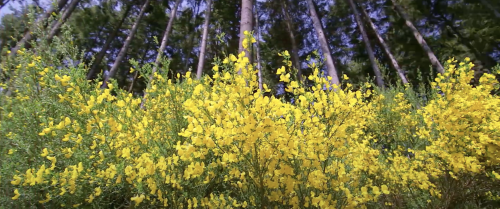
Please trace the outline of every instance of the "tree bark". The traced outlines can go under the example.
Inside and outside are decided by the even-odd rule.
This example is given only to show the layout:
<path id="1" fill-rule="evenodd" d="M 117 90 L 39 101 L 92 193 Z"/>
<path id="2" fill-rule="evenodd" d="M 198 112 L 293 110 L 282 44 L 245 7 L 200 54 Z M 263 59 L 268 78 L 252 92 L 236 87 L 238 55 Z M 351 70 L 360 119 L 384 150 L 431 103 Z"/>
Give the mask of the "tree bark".
<path id="1" fill-rule="evenodd" d="M 377 86 L 382 87 L 383 89 L 384 85 L 385 87 L 383 79 L 382 74 L 378 66 L 370 41 L 366 32 L 362 21 L 359 13 L 353 0 L 347 0 L 352 10 L 356 20 L 358 28 L 362 36 L 362 38 L 365 44 L 366 50 L 368 54 L 372 67 L 376 77 L 376 82 Z"/>
<path id="2" fill-rule="evenodd" d="M 255 24 L 256 30 L 256 58 L 258 73 L 258 82 L 259 88 L 262 92 L 263 89 L 262 72 L 262 68 L 260 56 L 260 35 L 259 16 L 257 8 L 255 14 L 255 18 L 256 26 Z"/>
<path id="3" fill-rule="evenodd" d="M 377 38 L 378 41 L 385 53 L 388 58 L 390 59 L 392 67 L 396 70 L 398 75 L 403 83 L 403 84 L 407 84 L 409 82 L 408 81 L 403 71 L 399 65 L 396 59 L 390 50 L 389 46 L 385 43 L 385 41 L 382 37 L 378 32 L 377 28 L 371 20 L 368 14 L 362 5 L 359 5 L 361 9 L 363 15 Z"/>
<path id="4" fill-rule="evenodd" d="M 282 10 L 285 17 L 285 21 L 287 26 L 287 28 L 292 44 L 292 55 L 293 65 L 297 70 L 297 78 L 300 82 L 302 79 L 302 75 L 301 64 L 299 59 L 299 55 L 297 43 L 295 37 L 292 19 L 290 17 L 287 5 L 289 2 L 289 0 L 284 0 Z"/>
<path id="5" fill-rule="evenodd" d="M 190 24 L 186 24 L 186 31 L 189 31 L 189 37 L 188 38 L 184 45 L 186 50 L 184 51 L 186 55 L 186 60 L 184 64 L 184 69 L 190 72 L 192 71 L 192 69 L 190 65 L 191 52 L 194 47 L 194 42 L 196 30 L 196 26 L 194 26 L 196 23 L 196 17 L 199 11 L 200 4 L 196 3 L 195 4 L 195 9 L 192 10 L 192 17 L 189 23 L 193 23 L 193 28 Z M 190 31 L 191 27 L 194 31 Z"/>
<path id="6" fill-rule="evenodd" d="M 409 17 L 404 11 L 402 7 L 401 6 L 397 4 L 396 0 L 391 0 L 394 6 L 397 13 L 404 19 L 407 26 L 409 27 L 417 41 L 425 52 L 426 52 L 430 61 L 433 66 L 439 73 L 444 74 L 444 69 L 443 67 L 431 49 L 428 45 L 423 37 L 416 27 L 414 26 Z"/>
<path id="7" fill-rule="evenodd" d="M 480 0 L 481 2 L 485 7 L 490 9 L 494 14 L 497 18 L 500 18 L 500 12 L 493 7 L 493 5 L 492 5 L 486 0 Z"/>
<path id="8" fill-rule="evenodd" d="M 310 12 L 311 18 L 313 22 L 313 25 L 315 29 L 320 43 L 324 58 L 326 59 L 326 64 L 328 72 L 328 75 L 332 78 L 330 81 L 331 84 L 336 84 L 337 86 L 340 84 L 336 69 L 333 60 L 332 56 L 330 52 L 329 46 L 326 40 L 321 22 L 315 10 L 313 0 L 307 0 L 308 5 Z"/>
<path id="9" fill-rule="evenodd" d="M 238 53 L 245 52 L 245 56 L 251 61 L 251 57 L 250 49 L 244 49 L 243 45 L 242 43 L 245 38 L 244 31 L 252 32 L 253 22 L 253 11 L 252 13 L 253 5 L 253 0 L 242 0 L 241 12 L 240 27 L 239 48 Z M 238 74 L 242 74 L 241 69 L 239 69 Z"/>
<path id="10" fill-rule="evenodd" d="M 60 20 L 58 20 L 54 23 L 48 36 L 47 35 L 47 40 L 50 42 L 59 30 L 60 28 L 66 21 L 71 15 L 72 13 L 76 8 L 80 0 L 73 0 L 68 7 L 64 12 Z"/>
<path id="11" fill-rule="evenodd" d="M 14 56 L 19 49 L 32 40 L 33 37 L 31 33 L 37 23 L 39 23 L 49 18 L 52 13 L 55 12 L 59 13 L 66 4 L 67 4 L 68 0 L 59 0 L 57 6 L 57 10 L 55 7 L 51 7 L 47 12 L 38 18 L 37 19 L 30 29 L 28 29 L 25 33 L 23 37 L 20 41 L 18 41 L 15 47 L 11 49 L 11 56 Z"/>
<path id="12" fill-rule="evenodd" d="M 146 89 L 148 89 L 154 77 L 154 74 L 157 70 L 160 63 L 163 52 L 165 49 L 167 45 L 168 38 L 172 28 L 173 24 L 177 11 L 179 4 L 183 1 L 181 0 L 176 0 L 175 5 L 171 12 L 169 20 L 164 34 L 162 40 L 159 50 L 150 76 L 149 77 L 149 81 Z M 144 108 L 144 104 L 146 99 L 147 92 L 145 91 L 141 105 L 140 104 L 141 109 Z"/>
<path id="13" fill-rule="evenodd" d="M 175 17 L 177 12 L 178 6 L 182 1 L 183 0 L 176 0 L 175 5 L 171 12 L 169 21 L 168 22 L 159 50 L 156 58 L 155 63 L 153 67 L 152 72 L 150 76 L 149 81 L 150 82 L 152 81 L 154 74 L 157 70 L 160 63 L 163 52 L 165 49 L 167 45 L 168 38 L 172 28 Z"/>
<path id="14" fill-rule="evenodd" d="M 149 4 L 150 0 L 146 0 L 144 4 L 141 9 L 136 21 L 133 25 L 128 36 L 125 41 L 109 73 L 104 79 L 103 84 L 101 88 L 105 88 L 107 87 L 107 83 L 116 73 L 121 62 L 124 58 L 125 56 L 129 46 L 136 32 L 140 22 L 144 14 L 146 9 Z"/>
<path id="15" fill-rule="evenodd" d="M 114 41 L 120 30 L 128 15 L 131 10 L 132 6 L 132 4 L 128 4 L 126 8 L 120 21 L 113 31 L 107 39 L 104 45 L 97 55 L 88 74 L 87 75 L 87 80 L 93 79 L 98 70 L 99 66 L 103 59 L 112 42 Z"/>
<path id="16" fill-rule="evenodd" d="M 204 65 L 205 57 L 205 53 L 207 42 L 208 33 L 208 29 L 210 21 L 211 6 L 212 2 L 211 0 L 207 0 L 206 2 L 207 2 L 205 14 L 205 20 L 203 28 L 202 42 L 201 43 L 200 49 L 199 60 L 197 68 L 197 76 L 196 74 L 197 79 L 200 79 L 202 75 Z"/>
<path id="17" fill-rule="evenodd" d="M 8 4 L 10 0 L 0 0 L 0 9 L 1 9 L 6 5 Z"/>

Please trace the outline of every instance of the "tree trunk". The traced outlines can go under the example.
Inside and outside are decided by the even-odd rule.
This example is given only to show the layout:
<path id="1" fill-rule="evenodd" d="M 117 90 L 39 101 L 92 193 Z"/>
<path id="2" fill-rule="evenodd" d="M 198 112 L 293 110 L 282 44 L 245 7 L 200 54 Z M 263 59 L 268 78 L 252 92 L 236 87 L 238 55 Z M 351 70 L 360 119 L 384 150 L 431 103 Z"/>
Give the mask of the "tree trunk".
<path id="1" fill-rule="evenodd" d="M 51 41 L 53 37 L 54 37 L 61 27 L 71 15 L 72 13 L 76 8 L 80 0 L 73 0 L 68 7 L 64 12 L 60 20 L 58 20 L 53 24 L 52 28 L 47 37 L 47 41 Z"/>
<path id="2" fill-rule="evenodd" d="M 176 0 L 175 5 L 171 12 L 169 21 L 168 22 L 159 50 L 156 58 L 155 63 L 153 67 L 152 72 L 150 76 L 149 81 L 150 82 L 152 81 L 154 74 L 157 70 L 160 63 L 163 52 L 165 49 L 167 45 L 168 38 L 172 28 L 175 17 L 177 12 L 178 6 L 182 1 L 183 0 Z"/>
<path id="3" fill-rule="evenodd" d="M 324 34 L 322 25 L 320 19 L 319 19 L 315 9 L 314 6 L 313 0 L 307 0 L 308 5 L 310 12 L 311 18 L 313 22 L 313 25 L 317 33 L 318 38 L 320 43 L 324 58 L 326 59 L 326 64 L 328 72 L 328 75 L 332 78 L 330 81 L 331 84 L 336 84 L 337 86 L 340 84 L 336 69 L 333 60 L 326 38 Z"/>
<path id="4" fill-rule="evenodd" d="M 376 82 L 377 86 L 382 87 L 383 89 L 384 85 L 385 87 L 383 79 L 382 74 L 378 66 L 370 41 L 366 32 L 361 18 L 355 4 L 352 0 L 347 0 L 352 10 L 356 20 L 358 28 L 362 36 L 362 38 L 365 44 L 366 50 L 368 54 L 372 67 L 376 77 Z"/>
<path id="5" fill-rule="evenodd" d="M 192 69 L 190 65 L 190 61 L 192 49 L 194 48 L 194 42 L 196 30 L 196 25 L 195 27 L 196 21 L 196 17 L 199 12 L 199 7 L 200 7 L 198 3 L 195 3 L 195 10 L 192 10 L 192 18 L 188 24 L 186 24 L 186 31 L 189 31 L 189 35 L 187 41 L 185 42 L 185 46 L 186 46 L 183 51 L 185 52 L 186 56 L 184 69 L 190 72 L 192 71 Z M 190 31 L 191 27 L 190 23 L 193 23 L 193 28 L 192 26 L 193 31 Z"/>
<path id="6" fill-rule="evenodd" d="M 246 31 L 250 32 L 252 31 L 253 23 L 253 11 L 252 13 L 253 5 L 253 0 L 242 0 L 241 12 L 240 27 L 239 48 L 238 53 L 245 52 L 245 56 L 251 61 L 251 57 L 250 49 L 246 49 L 244 48 L 242 43 L 245 38 L 244 32 Z M 241 69 L 239 69 L 238 74 L 242 74 Z"/>
<path id="7" fill-rule="evenodd" d="M 68 0 L 59 0 L 57 5 L 57 9 L 53 7 L 52 7 L 44 14 L 38 18 L 32 26 L 32 28 L 27 30 L 21 40 L 17 42 L 16 46 L 12 49 L 11 50 L 11 56 L 14 56 L 19 49 L 24 46 L 31 41 L 33 37 L 31 33 L 37 23 L 39 23 L 49 18 L 52 13 L 55 12 L 59 13 L 66 4 L 67 4 Z"/>
<path id="8" fill-rule="evenodd" d="M 287 26 L 287 28 L 292 44 L 292 55 L 293 65 L 297 70 L 297 78 L 300 82 L 302 80 L 302 76 L 301 65 L 299 58 L 299 52 L 297 44 L 294 33 L 293 23 L 291 17 L 290 17 L 287 5 L 289 2 L 289 0 L 285 0 L 283 3 L 283 7 L 282 10 L 285 17 L 285 21 Z"/>
<path id="9" fill-rule="evenodd" d="M 1 9 L 6 5 L 8 4 L 10 0 L 0 0 L 0 9 Z"/>
<path id="10" fill-rule="evenodd" d="M 376 36 L 379 43 L 384 51 L 386 55 L 390 59 L 392 67 L 396 70 L 398 75 L 403 83 L 403 84 L 407 84 L 409 82 L 408 81 L 403 71 L 399 65 L 396 59 L 390 50 L 389 46 L 386 44 L 384 40 L 378 32 L 377 28 L 371 20 L 368 14 L 361 4 L 360 6 L 362 13 L 372 30 Z"/>
<path id="11" fill-rule="evenodd" d="M 116 73 L 118 69 L 119 65 L 124 58 L 128 49 L 129 46 L 136 32 L 140 22 L 144 14 L 146 9 L 149 4 L 150 0 L 146 0 L 144 4 L 141 9 L 136 21 L 133 25 L 128 36 L 125 41 L 118 55 L 115 60 L 114 64 L 109 72 L 108 76 L 105 77 L 104 80 L 103 84 L 101 88 L 105 88 L 107 87 L 107 83 Z"/>
<path id="12" fill-rule="evenodd" d="M 481 2 L 485 7 L 490 9 L 494 14 L 497 18 L 500 18 L 500 12 L 493 7 L 493 5 L 492 5 L 486 0 L 480 0 Z"/>
<path id="13" fill-rule="evenodd" d="M 205 1 L 207 2 L 205 14 L 205 20 L 203 28 L 202 42 L 201 43 L 200 49 L 199 60 L 197 68 L 197 76 L 196 74 L 197 79 L 200 79 L 202 75 L 204 65 L 205 57 L 205 52 L 207 43 L 208 31 L 209 24 L 210 20 L 211 6 L 212 1 L 210 0 Z"/>
<path id="14" fill-rule="evenodd" d="M 162 40 L 152 71 L 150 77 L 149 75 L 149 80 L 146 88 L 147 90 L 154 77 L 154 74 L 157 70 L 160 63 L 163 52 L 165 49 L 167 45 L 168 38 L 172 28 L 173 24 L 177 11 L 179 4 L 183 1 L 181 0 L 176 0 L 175 5 L 171 12 L 169 20 L 164 34 Z M 143 107 L 144 108 L 145 99 L 147 94 L 145 90 L 145 92 L 140 106 L 142 110 Z"/>
<path id="15" fill-rule="evenodd" d="M 260 33 L 259 18 L 260 18 L 257 10 L 256 9 L 255 15 L 256 23 L 255 27 L 256 27 L 256 50 L 256 58 L 258 73 L 258 82 L 259 88 L 262 92 L 263 88 L 262 73 L 262 68 L 260 56 Z"/>
<path id="16" fill-rule="evenodd" d="M 397 4 L 396 0 L 391 0 L 398 14 L 404 19 L 407 26 L 409 27 L 417 41 L 425 52 L 426 52 L 433 67 L 436 68 L 439 73 L 444 74 L 444 69 L 443 67 L 431 49 L 428 45 L 423 37 L 416 27 L 414 26 L 409 17 L 404 11 L 402 7 L 401 6 Z"/>
<path id="17" fill-rule="evenodd" d="M 87 80 L 93 79 L 98 70 L 99 66 L 103 59 L 112 42 L 114 41 L 120 30 L 128 15 L 131 10 L 132 6 L 132 4 L 128 4 L 126 8 L 120 21 L 113 31 L 107 39 L 104 45 L 97 55 L 88 74 L 87 75 Z"/>

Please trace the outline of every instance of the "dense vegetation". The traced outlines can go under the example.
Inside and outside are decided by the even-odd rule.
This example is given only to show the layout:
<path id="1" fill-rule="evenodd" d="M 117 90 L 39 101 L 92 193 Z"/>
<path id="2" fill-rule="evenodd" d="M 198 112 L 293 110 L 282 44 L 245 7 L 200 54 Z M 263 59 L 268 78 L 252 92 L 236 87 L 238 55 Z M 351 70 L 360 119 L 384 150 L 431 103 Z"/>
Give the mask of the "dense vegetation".
<path id="1" fill-rule="evenodd" d="M 37 1 L 2 17 L 0 40 L 2 51 L 0 67 L 0 208 L 58 208 L 65 207 L 102 208 L 197 208 L 500 208 L 500 65 L 499 4 L 493 1 L 433 0 L 418 1 L 394 0 L 366 1 L 281 0 L 277 1 L 181 0 L 172 1 L 82 0 L 60 0 L 49 5 Z M 14 1 L 0 1 L 0 10 L 7 8 L 6 4 Z"/>

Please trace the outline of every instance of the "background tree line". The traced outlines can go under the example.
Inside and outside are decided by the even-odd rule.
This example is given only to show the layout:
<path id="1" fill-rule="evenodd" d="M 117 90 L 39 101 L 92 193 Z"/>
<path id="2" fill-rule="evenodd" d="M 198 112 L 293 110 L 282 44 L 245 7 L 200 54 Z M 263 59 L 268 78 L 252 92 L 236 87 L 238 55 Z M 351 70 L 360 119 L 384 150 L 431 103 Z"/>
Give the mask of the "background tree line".
<path id="1" fill-rule="evenodd" d="M 211 61 L 217 56 L 245 51 L 247 56 L 258 65 L 262 82 L 273 88 L 274 95 L 283 95 L 282 86 L 275 72 L 282 64 L 284 57 L 277 55 L 284 50 L 288 50 L 297 79 L 305 81 L 311 70 L 306 64 L 314 59 L 311 55 L 317 53 L 322 57 L 321 66 L 325 73 L 332 77 L 331 83 L 339 83 L 341 76 L 346 75 L 355 83 L 370 81 L 381 87 L 402 83 L 425 84 L 437 73 L 443 73 L 443 62 L 453 56 L 459 59 L 470 57 L 475 64 L 476 73 L 486 72 L 500 62 L 500 2 L 488 0 L 282 0 L 111 0 L 59 0 L 55 2 L 0 0 L 0 9 L 13 11 L 2 17 L 0 28 L 0 46 L 5 54 L 9 50 L 13 56 L 20 47 L 29 48 L 31 43 L 42 38 L 32 36 L 33 24 L 27 14 L 34 10 L 34 22 L 46 29 L 46 39 L 50 41 L 59 34 L 62 26 L 71 26 L 74 37 L 73 43 L 85 52 L 85 60 L 93 63 L 88 67 L 87 78 L 105 80 L 116 78 L 120 87 L 141 94 L 146 85 L 145 79 L 129 69 L 133 66 L 128 60 L 135 60 L 140 64 L 155 63 L 152 71 L 156 71 L 163 55 L 170 59 L 169 76 L 173 78 L 178 73 L 185 74 L 188 70 L 199 76 L 211 73 Z M 241 44 L 244 30 L 255 32 L 256 42 L 246 51 Z M 21 8 L 8 7 L 11 2 L 22 3 Z"/>

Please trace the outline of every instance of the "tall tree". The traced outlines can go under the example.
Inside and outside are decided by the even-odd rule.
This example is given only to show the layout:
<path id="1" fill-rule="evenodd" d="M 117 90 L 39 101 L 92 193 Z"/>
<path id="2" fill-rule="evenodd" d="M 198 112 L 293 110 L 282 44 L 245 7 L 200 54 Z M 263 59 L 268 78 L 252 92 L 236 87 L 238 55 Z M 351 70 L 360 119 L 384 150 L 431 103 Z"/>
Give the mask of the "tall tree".
<path id="1" fill-rule="evenodd" d="M 60 28 L 66 21 L 71 15 L 76 8 L 80 0 L 73 0 L 68 6 L 68 8 L 64 10 L 64 12 L 60 20 L 56 21 L 53 25 L 47 37 L 47 40 L 52 40 L 52 39 L 56 34 L 59 30 Z"/>
<path id="2" fill-rule="evenodd" d="M 423 37 L 419 31 L 414 25 L 410 19 L 410 18 L 405 12 L 403 8 L 398 4 L 397 4 L 396 0 L 391 0 L 397 13 L 404 19 L 407 26 L 412 32 L 415 38 L 421 47 L 427 54 L 430 61 L 433 66 L 439 73 L 444 74 L 444 69 L 443 67 Z"/>
<path id="3" fill-rule="evenodd" d="M 59 13 L 66 4 L 67 4 L 68 0 L 59 0 L 56 6 L 51 7 L 48 11 L 38 18 L 36 20 L 32 27 L 36 27 L 36 24 L 40 23 L 48 19 L 52 13 Z M 11 50 L 11 56 L 15 55 L 17 51 L 27 43 L 31 41 L 33 37 L 31 32 L 35 28 L 31 28 L 27 30 L 21 40 L 17 42 L 16 46 Z"/>
<path id="4" fill-rule="evenodd" d="M 255 13 L 255 18 L 256 26 L 255 24 L 256 32 L 255 30 L 256 40 L 256 58 L 258 73 L 258 77 L 259 89 L 262 90 L 263 88 L 262 72 L 262 68 L 260 54 L 260 28 L 259 21 L 260 15 L 259 17 L 259 12 L 256 8 Z"/>
<path id="5" fill-rule="evenodd" d="M 292 46 L 292 55 L 293 65 L 297 70 L 297 78 L 299 81 L 302 80 L 302 74 L 301 65 L 299 57 L 299 52 L 294 30 L 292 18 L 291 18 L 289 13 L 288 6 L 291 2 L 288 0 L 283 0 L 282 4 L 283 4 L 282 10 L 284 15 L 288 33 L 289 33 L 290 38 Z"/>
<path id="6" fill-rule="evenodd" d="M 204 23 L 203 30 L 202 40 L 200 48 L 199 60 L 197 68 L 197 79 L 199 79 L 201 78 L 204 65 L 205 57 L 205 53 L 207 42 L 208 33 L 208 29 L 210 21 L 211 5 L 212 0 L 207 0 L 206 2 L 205 19 Z"/>
<path id="7" fill-rule="evenodd" d="M 130 3 L 126 5 L 126 8 L 121 19 L 115 27 L 111 34 L 109 35 L 101 49 L 95 58 L 95 59 L 87 75 L 87 79 L 89 80 L 94 78 L 98 71 L 98 69 L 111 44 L 115 39 L 119 32 L 123 24 L 128 16 L 130 11 L 131 11 L 132 5 L 131 3 Z"/>
<path id="8" fill-rule="evenodd" d="M 361 18 L 355 4 L 353 0 L 347 0 L 353 12 L 359 30 L 362 36 L 362 38 L 365 44 L 366 50 L 368 54 L 372 67 L 376 77 L 376 84 L 380 87 L 384 87 L 384 82 L 382 76 L 382 74 L 379 68 L 370 42 L 368 38 L 368 36 L 366 32 Z"/>
<path id="9" fill-rule="evenodd" d="M 105 76 L 103 84 L 101 88 L 105 88 L 107 87 L 107 83 L 116 73 L 118 69 L 119 65 L 124 58 L 131 42 L 137 30 L 139 24 L 145 12 L 145 11 L 149 4 L 150 0 L 145 0 L 145 2 L 142 7 L 137 18 L 130 31 L 128 36 L 125 41 L 117 57 L 116 58 L 114 63 L 112 67 L 107 76 Z"/>
<path id="10" fill-rule="evenodd" d="M 9 3 L 10 0 L 0 0 L 0 10 L 2 8 Z"/>
<path id="11" fill-rule="evenodd" d="M 153 79 L 154 73 L 156 72 L 161 61 L 162 54 L 165 49 L 167 45 L 168 38 L 171 31 L 172 27 L 177 11 L 179 4 L 183 1 L 181 0 L 176 0 L 174 7 L 175 8 L 172 8 L 169 20 L 163 36 L 161 44 L 159 50 L 158 48 L 158 53 L 156 57 L 154 66 L 153 67 L 151 75 L 149 77 L 149 81 L 150 83 Z M 140 106 L 142 108 L 144 108 L 144 104 L 147 93 L 144 93 L 143 99 Z M 149 87 L 149 82 L 148 85 Z"/>
<path id="12" fill-rule="evenodd" d="M 163 52 L 165 49 L 167 45 L 168 38 L 171 31 L 172 27 L 177 11 L 179 4 L 183 1 L 181 0 L 176 0 L 174 8 L 172 8 L 172 9 L 169 20 L 162 39 L 160 47 L 158 50 L 158 53 L 156 57 L 152 72 L 150 76 L 150 82 L 153 78 L 154 74 L 157 70 L 160 63 Z"/>
<path id="13" fill-rule="evenodd" d="M 328 74 L 331 78 L 330 83 L 333 84 L 339 85 L 340 84 L 336 69 L 333 60 L 332 55 L 331 55 L 328 43 L 323 31 L 323 27 L 319 18 L 318 17 L 313 0 L 307 0 L 311 18 L 313 22 L 313 25 L 317 34 L 323 54 L 323 55 L 326 60 L 326 64 L 328 72 Z"/>
<path id="14" fill-rule="evenodd" d="M 239 51 L 238 49 L 239 54 L 240 53 L 244 51 L 245 51 L 245 55 L 250 61 L 251 59 L 251 54 L 249 50 L 244 48 L 242 44 L 242 43 L 245 38 L 244 32 L 246 31 L 250 32 L 252 31 L 253 23 L 253 11 L 252 13 L 253 5 L 253 0 L 242 0 L 240 26 Z M 237 72 L 241 74 L 241 69 Z"/>
<path id="15" fill-rule="evenodd" d="M 384 52 L 389 59 L 392 66 L 395 69 L 403 84 L 407 84 L 409 82 L 408 81 L 405 75 L 398 62 L 392 53 L 389 47 L 378 31 L 378 30 L 374 23 L 372 22 L 370 17 L 364 8 L 362 4 L 359 5 L 365 20 L 368 24 L 375 35 Z"/>

